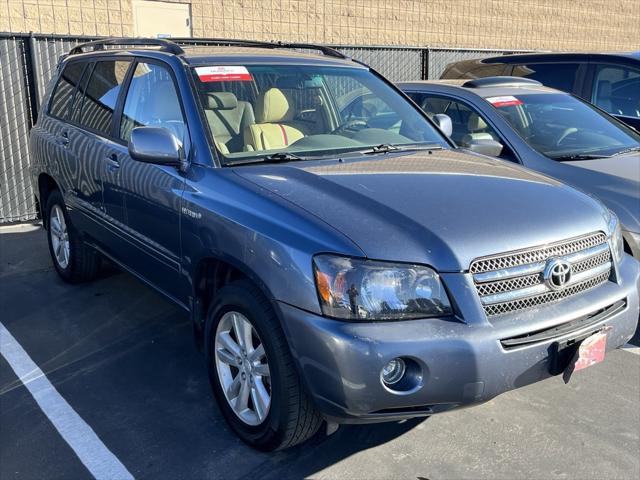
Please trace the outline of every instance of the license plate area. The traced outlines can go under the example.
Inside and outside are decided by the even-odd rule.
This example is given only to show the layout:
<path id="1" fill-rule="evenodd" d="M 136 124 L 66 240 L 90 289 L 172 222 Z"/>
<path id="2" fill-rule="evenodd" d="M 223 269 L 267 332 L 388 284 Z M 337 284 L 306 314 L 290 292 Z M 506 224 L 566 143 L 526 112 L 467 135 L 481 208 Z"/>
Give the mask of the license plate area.
<path id="1" fill-rule="evenodd" d="M 595 332 L 591 331 L 576 337 L 559 342 L 557 341 L 552 344 L 550 348 L 550 354 L 549 373 L 552 375 L 558 375 L 565 372 L 565 381 L 568 381 L 571 375 L 574 371 L 578 371 L 594 364 L 601 362 L 604 358 L 606 347 L 607 333 L 611 327 L 605 327 Z"/>

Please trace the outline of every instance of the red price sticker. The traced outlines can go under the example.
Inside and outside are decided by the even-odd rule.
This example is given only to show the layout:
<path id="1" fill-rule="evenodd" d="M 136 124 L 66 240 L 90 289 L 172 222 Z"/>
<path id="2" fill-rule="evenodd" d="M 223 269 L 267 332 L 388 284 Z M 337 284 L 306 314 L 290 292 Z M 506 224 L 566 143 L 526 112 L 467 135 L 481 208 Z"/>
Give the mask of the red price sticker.
<path id="1" fill-rule="evenodd" d="M 196 72 L 199 78 L 203 82 L 239 81 L 252 81 L 252 76 L 244 66 L 208 66 L 206 67 L 197 67 Z"/>
<path id="2" fill-rule="evenodd" d="M 485 99 L 490 103 L 497 108 L 511 106 L 523 105 L 522 101 L 513 96 L 499 96 L 497 97 L 490 97 Z"/>

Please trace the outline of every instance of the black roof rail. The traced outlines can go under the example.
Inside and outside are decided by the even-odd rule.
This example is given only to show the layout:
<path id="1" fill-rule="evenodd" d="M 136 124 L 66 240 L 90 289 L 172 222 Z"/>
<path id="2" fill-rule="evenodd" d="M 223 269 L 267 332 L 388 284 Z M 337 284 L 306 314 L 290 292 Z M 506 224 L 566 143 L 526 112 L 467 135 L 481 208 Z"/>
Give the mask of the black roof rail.
<path id="1" fill-rule="evenodd" d="M 495 87 L 500 86 L 504 87 L 511 86 L 543 86 L 541 82 L 531 79 L 522 77 L 504 76 L 493 76 L 491 77 L 486 77 L 470 80 L 462 84 L 462 87 L 469 88 Z"/>
<path id="2" fill-rule="evenodd" d="M 277 48 L 294 49 L 306 49 L 317 50 L 328 56 L 343 59 L 351 59 L 337 50 L 331 47 L 324 45 L 305 43 L 290 43 L 278 41 L 274 42 L 261 41 L 237 39 L 209 38 L 175 38 L 171 37 L 172 42 L 185 46 L 189 46 L 208 45 L 206 46 L 221 45 L 277 49 Z"/>
<path id="3" fill-rule="evenodd" d="M 112 37 L 88 42 L 77 45 L 69 51 L 69 55 L 84 53 L 86 49 L 91 48 L 87 51 L 105 50 L 104 46 L 121 46 L 125 47 L 130 46 L 145 46 L 160 47 L 160 51 L 180 55 L 184 53 L 184 51 L 178 44 L 166 39 L 142 38 L 125 38 L 127 37 L 118 38 Z"/>

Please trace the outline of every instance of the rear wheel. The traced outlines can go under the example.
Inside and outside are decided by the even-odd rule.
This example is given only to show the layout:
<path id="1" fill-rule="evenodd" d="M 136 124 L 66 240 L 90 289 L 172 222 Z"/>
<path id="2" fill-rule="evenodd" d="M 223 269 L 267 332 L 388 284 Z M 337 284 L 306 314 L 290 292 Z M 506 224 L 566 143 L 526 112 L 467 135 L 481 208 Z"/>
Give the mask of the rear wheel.
<path id="1" fill-rule="evenodd" d="M 206 330 L 207 346 L 206 350 L 209 375 L 212 388 L 225 419 L 242 440 L 256 448 L 267 451 L 287 448 L 304 441 L 314 435 L 322 423 L 322 418 L 304 389 L 295 366 L 280 324 L 269 302 L 252 283 L 242 279 L 224 287 L 218 292 L 217 299 L 209 310 Z"/>
<path id="2" fill-rule="evenodd" d="M 49 196 L 47 204 L 48 238 L 49 249 L 55 269 L 62 279 L 70 283 L 77 283 L 89 280 L 95 277 L 99 269 L 100 261 L 98 254 L 84 243 L 80 235 L 74 228 L 69 219 L 62 195 L 58 190 L 54 190 Z"/>

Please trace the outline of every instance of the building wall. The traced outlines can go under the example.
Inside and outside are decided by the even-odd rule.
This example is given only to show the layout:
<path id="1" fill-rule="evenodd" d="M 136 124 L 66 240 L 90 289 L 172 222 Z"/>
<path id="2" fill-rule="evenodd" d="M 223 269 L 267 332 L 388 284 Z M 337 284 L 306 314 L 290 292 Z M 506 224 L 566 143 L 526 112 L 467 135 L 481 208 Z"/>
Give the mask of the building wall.
<path id="1" fill-rule="evenodd" d="M 335 44 L 436 46 L 509 49 L 590 50 L 632 50 L 640 48 L 640 0 L 171 0 L 191 4 L 194 37 L 219 37 L 312 42 Z M 0 0 L 0 31 L 96 35 L 134 35 L 131 0 Z"/>

